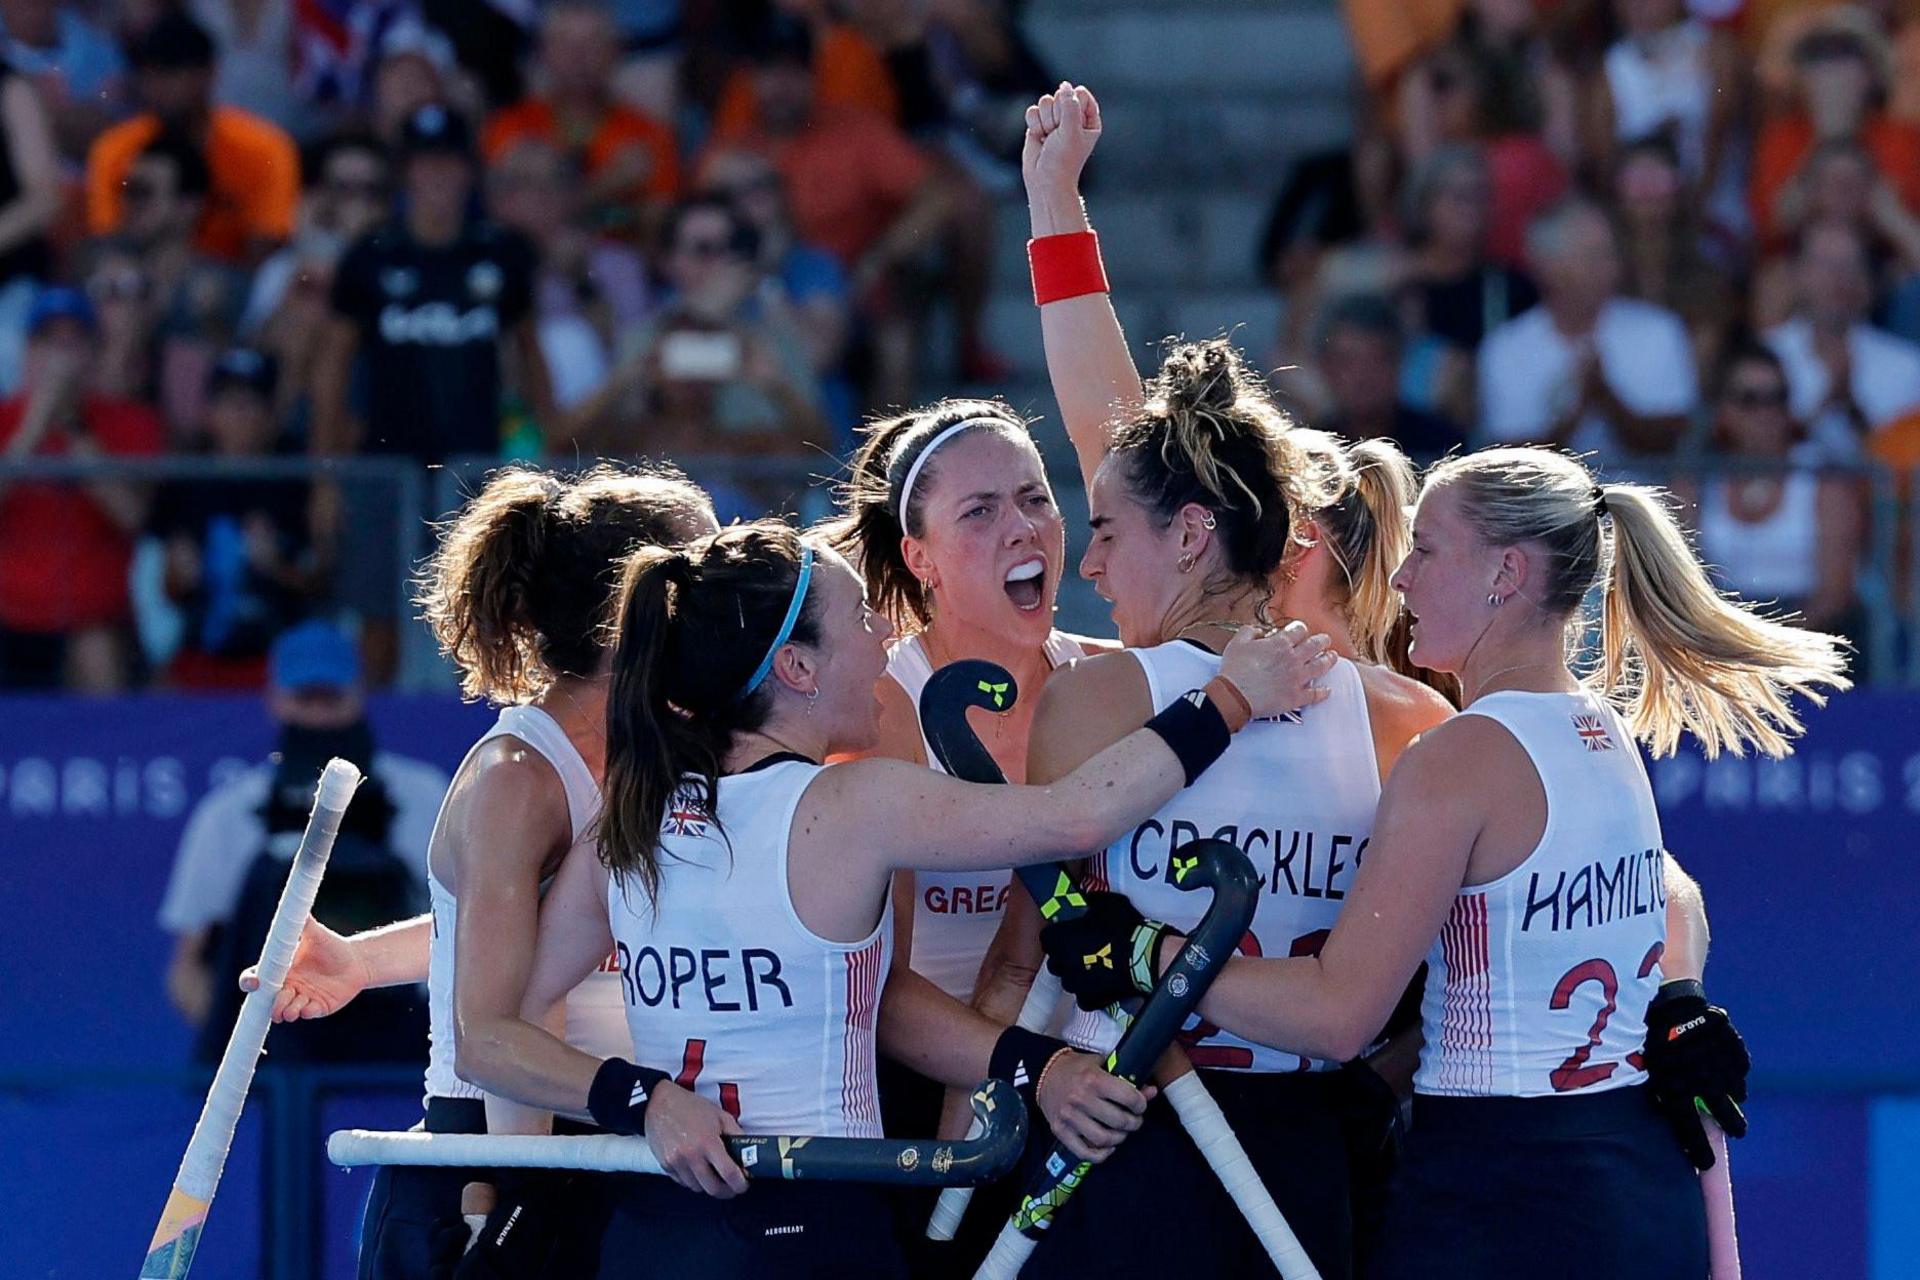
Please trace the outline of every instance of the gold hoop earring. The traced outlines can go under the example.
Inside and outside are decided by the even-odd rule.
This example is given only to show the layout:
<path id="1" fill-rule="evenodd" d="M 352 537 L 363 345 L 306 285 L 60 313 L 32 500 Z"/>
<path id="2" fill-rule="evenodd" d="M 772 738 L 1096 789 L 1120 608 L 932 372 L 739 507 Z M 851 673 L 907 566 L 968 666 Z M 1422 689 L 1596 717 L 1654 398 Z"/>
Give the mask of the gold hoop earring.
<path id="1" fill-rule="evenodd" d="M 1195 562 L 1195 557 L 1190 553 L 1181 555 L 1178 565 L 1179 572 L 1186 574 L 1190 573 L 1194 566 Z"/>

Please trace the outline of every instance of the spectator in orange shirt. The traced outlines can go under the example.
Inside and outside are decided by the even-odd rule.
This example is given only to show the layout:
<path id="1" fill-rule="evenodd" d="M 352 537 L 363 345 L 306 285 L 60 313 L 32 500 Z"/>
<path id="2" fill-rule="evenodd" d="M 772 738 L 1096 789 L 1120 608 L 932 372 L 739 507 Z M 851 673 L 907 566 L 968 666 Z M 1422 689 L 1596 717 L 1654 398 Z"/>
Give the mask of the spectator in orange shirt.
<path id="1" fill-rule="evenodd" d="M 0 688 L 71 688 L 110 693 L 126 684 L 127 580 L 134 536 L 145 519 L 148 497 L 142 487 L 112 480 L 0 483 Z M 22 393 L 0 404 L 0 460 L 153 455 L 163 450 L 163 433 L 156 415 L 138 403 L 93 394 L 86 389 L 87 374 L 97 354 L 95 315 L 85 295 L 71 288 L 43 289 L 31 308 Z"/>
<path id="2" fill-rule="evenodd" d="M 777 9 L 806 25 L 813 39 L 812 69 L 814 102 L 822 107 L 869 111 L 897 125 L 901 116 L 900 94 L 882 51 L 851 22 L 837 21 L 823 0 L 778 0 Z M 716 142 L 750 135 L 763 124 L 750 67 L 736 67 L 726 78 L 713 114 L 712 136 Z"/>
<path id="3" fill-rule="evenodd" d="M 170 9 L 129 47 L 143 113 L 101 134 L 89 153 L 86 176 L 88 221 L 93 234 L 118 231 L 125 216 L 123 186 L 137 158 L 162 131 L 179 134 L 203 150 L 212 184 L 195 236 L 201 251 L 230 262 L 252 262 L 292 235 L 299 192 L 299 161 L 294 141 L 275 125 L 235 108 L 211 105 L 214 48 L 206 32 L 185 15 Z"/>
<path id="4" fill-rule="evenodd" d="M 911 399 L 916 336 L 911 299 L 929 294 L 928 282 L 903 279 L 926 269 L 929 259 L 945 260 L 947 294 L 954 302 L 962 365 L 981 363 L 978 327 L 986 289 L 973 258 L 946 251 L 960 204 L 952 183 L 898 128 L 869 112 L 826 107 L 814 99 L 811 31 L 796 19 L 777 18 L 759 31 L 751 52 L 753 84 L 762 126 L 733 144 L 768 157 L 785 182 L 794 226 L 801 238 L 833 253 L 848 269 L 853 292 L 868 316 L 876 371 L 869 397 L 883 404 Z"/>
<path id="5" fill-rule="evenodd" d="M 633 234 L 649 228 L 643 205 L 659 211 L 676 193 L 680 182 L 674 136 L 668 127 L 613 99 L 611 89 L 620 54 L 618 31 L 605 8 L 579 0 L 559 0 L 548 7 L 540 31 L 539 66 L 542 92 L 494 114 L 485 129 L 484 148 L 488 163 L 496 161 L 515 143 L 531 137 L 560 147 L 588 181 L 583 196 L 595 222 L 604 230 Z"/>
<path id="6" fill-rule="evenodd" d="M 1821 20 L 1793 46 L 1793 59 L 1802 106 L 1800 111 L 1767 121 L 1756 140 L 1749 191 L 1753 217 L 1764 248 L 1777 251 L 1789 244 L 1806 219 L 1807 204 L 1799 174 L 1824 142 L 1854 141 L 1872 157 L 1875 168 L 1909 210 L 1920 211 L 1920 126 L 1893 118 L 1885 111 L 1889 57 L 1883 41 L 1841 15 Z"/>

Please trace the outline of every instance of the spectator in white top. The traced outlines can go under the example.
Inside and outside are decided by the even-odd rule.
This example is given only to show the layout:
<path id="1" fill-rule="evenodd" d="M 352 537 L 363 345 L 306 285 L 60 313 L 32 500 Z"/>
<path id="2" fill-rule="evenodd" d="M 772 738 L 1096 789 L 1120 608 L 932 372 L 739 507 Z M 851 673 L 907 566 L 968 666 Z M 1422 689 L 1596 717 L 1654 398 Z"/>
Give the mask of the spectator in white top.
<path id="1" fill-rule="evenodd" d="M 1541 290 L 1541 303 L 1491 331 L 1478 355 L 1481 442 L 1526 442 L 1600 452 L 1602 465 L 1626 455 L 1668 453 L 1685 430 L 1699 398 L 1689 334 L 1680 318 L 1664 308 L 1618 295 L 1622 272 L 1617 235 L 1604 210 L 1576 196 L 1550 209 L 1528 226 L 1528 262 Z"/>
<path id="2" fill-rule="evenodd" d="M 1868 324 L 1867 319 L 1872 302 L 1872 276 L 1866 241 L 1858 228 L 1845 223 L 1821 220 L 1802 231 L 1795 269 L 1796 308 L 1792 318 L 1768 331 L 1764 339 L 1780 359 L 1786 373 L 1794 416 L 1809 425 L 1810 439 L 1822 457 L 1836 459 L 1858 458 L 1865 435 L 1920 407 L 1920 347 Z"/>
<path id="3" fill-rule="evenodd" d="M 205 1030 L 216 1055 L 236 1006 L 235 975 L 258 954 L 259 940 L 244 950 L 248 899 L 264 896 L 254 881 L 283 875 L 299 840 L 321 768 L 334 755 L 354 761 L 368 775 L 347 813 L 315 914 L 335 928 L 369 927 L 416 913 L 424 902 L 427 849 L 435 816 L 451 779 L 436 765 L 378 750 L 365 716 L 359 659 L 351 640 L 330 624 L 314 620 L 286 631 L 271 649 L 267 703 L 279 731 L 275 757 L 220 785 L 201 800 L 189 816 L 159 915 L 160 925 L 177 939 L 166 981 L 168 997 L 190 1023 Z M 229 953 L 237 951 L 245 960 L 229 964 Z"/>
<path id="4" fill-rule="evenodd" d="M 1695 519 L 1702 559 L 1712 566 L 1718 583 L 1748 599 L 1771 601 L 1798 614 L 1813 628 L 1857 635 L 1861 613 L 1855 591 L 1857 569 L 1864 549 L 1866 495 L 1857 477 L 1843 473 L 1820 474 L 1809 454 L 1805 428 L 1789 411 L 1787 382 L 1779 360 L 1764 346 L 1750 343 L 1736 346 L 1725 361 L 1716 398 L 1712 437 L 1714 454 L 1740 464 L 1706 480 L 1697 496 Z M 1689 486 L 1675 486 L 1685 499 L 1696 499 Z"/>

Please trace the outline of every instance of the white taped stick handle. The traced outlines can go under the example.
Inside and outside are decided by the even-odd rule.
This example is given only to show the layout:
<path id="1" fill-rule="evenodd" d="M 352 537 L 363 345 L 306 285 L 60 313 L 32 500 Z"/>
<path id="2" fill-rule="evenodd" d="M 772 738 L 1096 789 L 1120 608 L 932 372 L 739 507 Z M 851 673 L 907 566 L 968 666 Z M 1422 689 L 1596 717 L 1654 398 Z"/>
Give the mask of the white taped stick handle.
<path id="1" fill-rule="evenodd" d="M 1715 1157 L 1715 1165 L 1700 1175 L 1708 1235 L 1710 1271 L 1710 1280 L 1742 1280 L 1727 1143 L 1721 1127 L 1711 1118 L 1703 1116 L 1702 1122 Z"/>
<path id="2" fill-rule="evenodd" d="M 1238 1208 L 1284 1280 L 1321 1280 L 1318 1272 L 1267 1189 L 1216 1102 L 1195 1072 L 1190 1070 L 1163 1086 L 1162 1092 L 1175 1111 L 1198 1150 Z"/>
<path id="3" fill-rule="evenodd" d="M 1015 1024 L 1028 1031 L 1040 1032 L 1049 1024 L 1063 992 L 1059 978 L 1043 966 L 1038 970 Z M 957 1233 L 975 1188 L 971 1187 L 949 1187 L 940 1193 L 929 1221 L 926 1238 L 937 1241 L 951 1241 Z M 979 1127 L 977 1120 L 969 1130 L 969 1138 L 978 1137 Z"/>
<path id="4" fill-rule="evenodd" d="M 175 1182 L 179 1190 L 203 1200 L 210 1199 L 219 1178 L 270 1023 L 273 999 L 284 983 L 323 876 L 345 808 L 362 776 L 351 763 L 335 758 L 324 769 L 314 809 L 292 863 L 258 963 L 259 985 L 244 1001 Z"/>
<path id="5" fill-rule="evenodd" d="M 1017 1280 L 1020 1271 L 1037 1247 L 1037 1242 L 1026 1237 L 1009 1222 L 1002 1230 L 991 1249 L 974 1274 L 974 1280 Z"/>
<path id="6" fill-rule="evenodd" d="M 316 796 L 316 809 L 332 813 L 343 814 L 362 779 L 359 769 L 350 762 L 337 757 L 330 760 L 322 772 Z"/>
<path id="7" fill-rule="evenodd" d="M 373 1165 L 477 1167 L 549 1168 L 659 1175 L 665 1172 L 644 1138 L 602 1134 L 570 1136 L 467 1134 L 431 1134 L 417 1131 L 387 1132 L 354 1129 L 333 1132 L 328 1138 L 327 1153 L 332 1164 L 345 1168 Z"/>

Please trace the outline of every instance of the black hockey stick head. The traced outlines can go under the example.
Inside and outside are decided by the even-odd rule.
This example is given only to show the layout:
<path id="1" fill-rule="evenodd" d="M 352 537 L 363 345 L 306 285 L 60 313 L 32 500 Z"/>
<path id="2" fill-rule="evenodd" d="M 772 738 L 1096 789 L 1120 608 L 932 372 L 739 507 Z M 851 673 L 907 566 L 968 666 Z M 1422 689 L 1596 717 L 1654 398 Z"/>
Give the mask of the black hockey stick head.
<path id="1" fill-rule="evenodd" d="M 919 709 L 922 728 L 940 766 L 953 777 L 976 783 L 1004 783 L 1004 774 L 967 722 L 966 711 L 977 706 L 1000 714 L 1014 707 L 1019 695 L 1017 683 L 1008 671 L 988 661 L 962 658 L 935 671 L 922 690 Z"/>
<path id="2" fill-rule="evenodd" d="M 1205 914 L 1159 980 L 1153 992 L 1129 1023 L 1105 1065 L 1108 1072 L 1134 1083 L 1146 1079 L 1229 958 L 1251 922 L 1258 900 L 1259 882 L 1249 859 L 1240 849 L 1221 839 L 1201 838 L 1180 846 L 1171 853 L 1170 870 L 1175 886 L 1185 892 L 1208 888 L 1214 893 Z M 1091 1170 L 1090 1163 L 1078 1160 L 1057 1143 L 1021 1198 L 1011 1225 L 1031 1238 L 1037 1238 Z"/>
<path id="3" fill-rule="evenodd" d="M 926 1187 L 972 1186 L 995 1180 L 1014 1168 L 1025 1148 L 1028 1120 L 1024 1104 L 1010 1083 L 988 1079 L 972 1094 L 971 1107 L 980 1131 L 959 1141 L 809 1137 L 728 1137 L 725 1142 L 750 1177 L 879 1183 Z"/>

